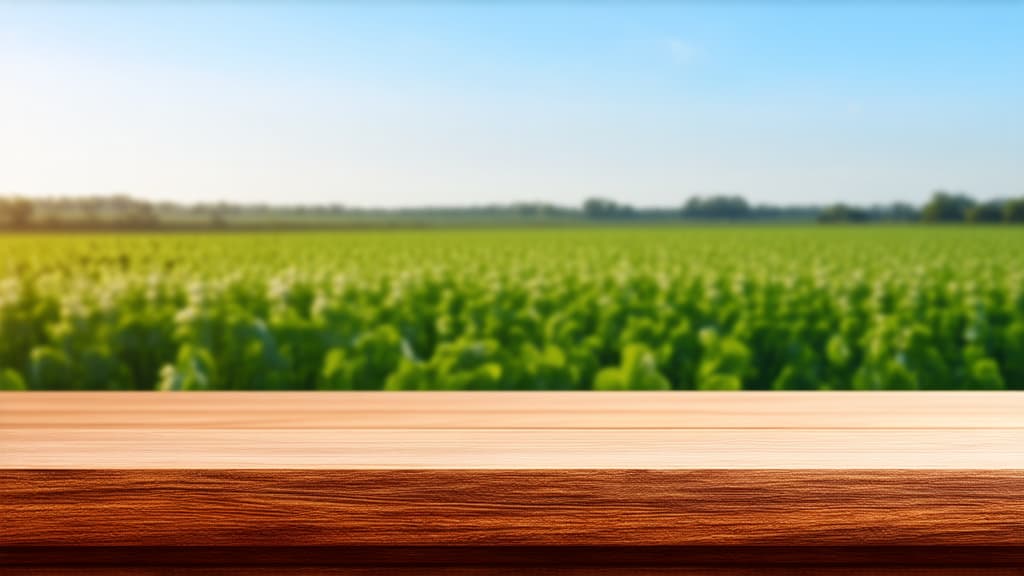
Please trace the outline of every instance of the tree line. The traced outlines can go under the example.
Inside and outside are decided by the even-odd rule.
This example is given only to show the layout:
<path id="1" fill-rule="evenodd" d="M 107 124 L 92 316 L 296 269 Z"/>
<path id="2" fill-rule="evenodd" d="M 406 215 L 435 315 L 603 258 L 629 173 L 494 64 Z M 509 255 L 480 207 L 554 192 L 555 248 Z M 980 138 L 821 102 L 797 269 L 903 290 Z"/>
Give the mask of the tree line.
<path id="1" fill-rule="evenodd" d="M 890 212 L 889 217 L 871 210 L 843 204 L 839 204 L 827 207 L 818 216 L 819 221 L 825 223 L 851 223 L 890 219 L 897 220 L 913 220 L 937 223 L 953 223 L 957 222 L 978 223 L 1024 223 L 1024 198 L 1015 198 L 980 202 L 965 194 L 937 191 L 920 210 L 907 206 L 901 206 L 898 214 Z"/>
<path id="2" fill-rule="evenodd" d="M 1024 223 L 1024 197 L 998 200 L 978 201 L 968 195 L 939 190 L 921 207 L 903 202 L 880 205 L 859 206 L 841 203 L 823 206 L 817 205 L 775 205 L 767 204 L 753 205 L 740 195 L 695 196 L 689 199 L 678 209 L 655 208 L 641 209 L 608 199 L 592 198 L 584 202 L 582 212 L 587 218 L 598 219 L 676 218 L 688 220 L 731 221 L 815 221 L 826 224 L 881 222 L 915 222 Z"/>
<path id="3" fill-rule="evenodd" d="M 190 204 L 170 202 L 151 202 L 123 195 L 69 198 L 46 198 L 0 197 L 0 226 L 10 229 L 123 229 L 332 227 L 467 223 L 493 224 L 530 222 L 629 221 L 818 222 L 824 224 L 851 224 L 876 222 L 991 223 L 1024 223 L 1024 197 L 998 200 L 979 201 L 964 193 L 936 191 L 924 205 L 917 206 L 907 203 L 861 206 L 849 204 L 815 205 L 752 204 L 739 195 L 694 196 L 678 207 L 640 207 L 606 198 L 587 198 L 579 208 L 539 202 L 444 207 L 372 208 L 352 207 L 338 204 L 292 205 L 246 204 L 225 202 Z"/>

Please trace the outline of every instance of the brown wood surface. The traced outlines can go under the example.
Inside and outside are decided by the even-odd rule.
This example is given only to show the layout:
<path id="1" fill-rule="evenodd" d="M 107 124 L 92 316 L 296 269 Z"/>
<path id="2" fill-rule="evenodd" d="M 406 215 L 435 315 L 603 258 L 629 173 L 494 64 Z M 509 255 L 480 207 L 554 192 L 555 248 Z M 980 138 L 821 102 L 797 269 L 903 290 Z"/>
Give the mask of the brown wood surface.
<path id="1" fill-rule="evenodd" d="M 686 576 L 1024 576 L 1024 567 L 910 567 L 906 566 L 892 567 L 777 566 L 757 567 L 608 567 L 596 566 L 574 567 L 444 567 L 388 567 L 384 568 L 311 566 L 267 567 L 246 566 L 236 567 L 183 567 L 175 565 L 142 567 L 46 567 L 26 566 L 8 569 L 8 576 L 161 576 L 170 574 L 176 576 L 227 576 L 246 575 L 263 576 L 284 574 L 298 576 L 501 576 L 524 574 L 535 576 Z"/>
<path id="2" fill-rule="evenodd" d="M 152 565 L 230 565 L 248 557 L 248 565 L 427 566 L 458 565 L 636 567 L 820 565 L 835 568 L 925 564 L 971 570 L 981 566 L 1011 571 L 1024 564 L 1024 393 L 773 393 L 767 394 L 337 393 L 10 393 L 0 395 L 0 562 L 26 570 L 71 562 L 97 567 L 127 561 Z"/>
<path id="3" fill-rule="evenodd" d="M 0 489 L 5 522 L 2 535 L 7 545 L 94 546 L 185 546 L 189 545 L 230 546 L 241 543 L 252 546 L 353 546 L 386 543 L 397 546 L 438 546 L 476 543 L 492 546 L 567 546 L 580 543 L 598 546 L 735 546 L 978 545 L 1024 546 L 1024 483 L 1018 472 L 940 471 L 654 471 L 473 471 L 451 470 L 421 471 L 114 471 L 10 471 Z"/>
<path id="4" fill-rule="evenodd" d="M 383 568 L 310 566 L 268 567 L 246 566 L 235 567 L 215 566 L 198 567 L 192 566 L 165 565 L 144 567 L 56 567 L 26 566 L 11 568 L 5 574 L 12 576 L 167 576 L 234 576 L 238 575 L 277 576 L 284 574 L 298 576 L 501 576 L 524 574 L 535 576 L 694 576 L 1024 576 L 1024 567 L 922 567 L 902 566 L 894 567 L 774 566 L 750 567 L 617 567 L 595 566 L 573 567 L 421 567 L 387 567 Z"/>

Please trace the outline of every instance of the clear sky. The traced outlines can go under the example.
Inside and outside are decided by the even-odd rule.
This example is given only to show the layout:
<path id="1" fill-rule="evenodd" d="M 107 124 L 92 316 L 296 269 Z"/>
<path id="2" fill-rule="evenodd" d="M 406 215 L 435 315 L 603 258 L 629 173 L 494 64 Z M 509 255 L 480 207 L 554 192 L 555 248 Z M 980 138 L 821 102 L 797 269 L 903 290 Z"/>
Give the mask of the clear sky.
<path id="1" fill-rule="evenodd" d="M 0 194 L 63 195 L 126 193 L 146 198 L 190 201 L 329 202 L 369 206 L 481 203 L 540 199 L 570 205 L 596 194 L 640 205 L 676 205 L 694 194 L 737 193 L 759 202 L 795 203 L 921 201 L 938 186 L 965 191 L 982 198 L 1024 194 L 1024 2 L 707 2 L 655 2 L 644 4 L 527 1 L 519 3 L 466 2 L 156 3 L 0 3 Z"/>

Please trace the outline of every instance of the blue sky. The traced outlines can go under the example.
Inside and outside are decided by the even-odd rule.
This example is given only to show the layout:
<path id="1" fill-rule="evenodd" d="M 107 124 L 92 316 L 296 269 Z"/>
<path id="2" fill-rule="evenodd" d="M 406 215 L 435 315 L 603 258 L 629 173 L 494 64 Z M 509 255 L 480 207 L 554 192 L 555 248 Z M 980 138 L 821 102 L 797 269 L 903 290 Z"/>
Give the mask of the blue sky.
<path id="1" fill-rule="evenodd" d="M 572 205 L 593 194 L 644 205 L 677 205 L 694 194 L 735 193 L 756 201 L 790 203 L 922 201 L 936 187 L 959 189 L 984 198 L 1024 194 L 1024 3 L 749 2 L 553 3 L 535 1 L 519 3 L 139 3 L 0 3 L 0 194 L 63 195 L 125 193 L 155 199 L 338 203 L 380 206 L 479 203 L 537 199 Z"/>

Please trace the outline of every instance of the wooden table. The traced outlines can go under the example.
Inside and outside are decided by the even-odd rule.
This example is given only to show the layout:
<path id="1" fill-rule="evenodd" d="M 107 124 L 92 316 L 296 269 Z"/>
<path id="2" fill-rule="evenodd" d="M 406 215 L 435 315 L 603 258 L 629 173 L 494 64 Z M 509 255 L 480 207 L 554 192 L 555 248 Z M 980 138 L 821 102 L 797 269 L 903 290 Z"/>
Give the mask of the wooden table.
<path id="1" fill-rule="evenodd" d="M 1024 393 L 907 392 L 629 393 L 87 393 L 42 392 L 0 394 L 0 565 L 23 574 L 154 573 L 173 564 L 179 573 L 278 573 L 286 566 L 301 573 L 362 574 L 406 573 L 486 574 L 511 572 L 593 574 L 794 574 L 800 566 L 817 573 L 856 574 L 896 567 L 910 575 L 915 565 L 932 573 L 1024 574 Z"/>

